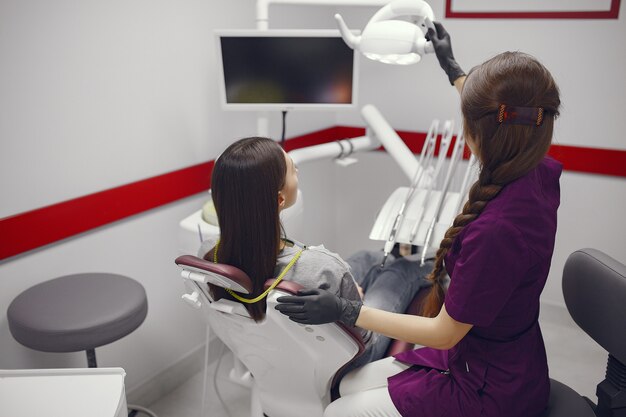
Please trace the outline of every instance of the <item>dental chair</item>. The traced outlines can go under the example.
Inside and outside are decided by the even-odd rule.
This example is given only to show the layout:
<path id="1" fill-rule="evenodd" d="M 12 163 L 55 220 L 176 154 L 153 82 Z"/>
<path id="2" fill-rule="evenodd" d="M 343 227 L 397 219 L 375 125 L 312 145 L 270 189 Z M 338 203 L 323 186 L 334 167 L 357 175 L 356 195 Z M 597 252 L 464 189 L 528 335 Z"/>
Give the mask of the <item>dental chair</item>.
<path id="1" fill-rule="evenodd" d="M 543 417 L 626 417 L 626 265 L 595 249 L 581 249 L 571 254 L 566 262 L 563 273 L 562 288 L 567 309 L 577 325 L 609 353 L 605 379 L 598 384 L 596 392 L 598 399 L 597 405 L 587 398 L 581 396 L 571 388 L 551 378 L 551 389 L 548 409 Z"/>
<path id="2" fill-rule="evenodd" d="M 251 318 L 242 304 L 226 299 L 212 300 L 207 287 L 209 283 L 248 295 L 252 290 L 252 283 L 249 277 L 239 269 L 228 265 L 210 262 L 194 256 L 185 255 L 177 258 L 175 262 L 183 269 L 182 276 L 190 293 L 183 296 L 186 301 L 198 309 L 202 309 L 211 329 L 245 367 L 248 372 L 243 378 L 249 381 L 252 393 L 251 400 L 251 416 L 292 417 L 296 415 L 311 417 L 322 416 L 325 408 L 331 402 L 331 388 L 335 382 L 335 375 L 346 365 L 363 352 L 364 346 L 360 336 L 351 329 L 340 324 L 334 323 L 316 326 L 299 325 L 274 309 L 278 297 L 297 293 L 301 286 L 293 282 L 283 281 L 267 295 L 266 317 L 258 324 Z M 266 288 L 272 284 L 274 280 L 267 280 Z"/>

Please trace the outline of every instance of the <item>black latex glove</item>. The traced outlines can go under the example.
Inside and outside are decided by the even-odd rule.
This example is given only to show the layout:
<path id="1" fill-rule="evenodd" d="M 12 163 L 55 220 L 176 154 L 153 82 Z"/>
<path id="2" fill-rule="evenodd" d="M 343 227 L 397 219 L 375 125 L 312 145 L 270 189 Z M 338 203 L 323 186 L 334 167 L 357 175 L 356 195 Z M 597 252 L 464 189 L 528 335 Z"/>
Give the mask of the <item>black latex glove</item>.
<path id="1" fill-rule="evenodd" d="M 432 22 L 428 19 L 426 23 L 428 27 L 427 38 L 432 42 L 436 55 L 441 66 L 448 76 L 451 85 L 454 85 L 454 81 L 460 77 L 466 75 L 454 58 L 451 45 L 451 37 L 440 22 Z"/>
<path id="2" fill-rule="evenodd" d="M 326 290 L 322 289 L 309 289 L 298 291 L 298 296 L 282 296 L 276 300 L 280 303 L 274 308 L 286 315 L 293 321 L 304 324 L 321 324 L 340 321 L 350 326 L 354 326 L 359 314 L 362 304 L 360 301 L 352 301 L 341 298 Z"/>

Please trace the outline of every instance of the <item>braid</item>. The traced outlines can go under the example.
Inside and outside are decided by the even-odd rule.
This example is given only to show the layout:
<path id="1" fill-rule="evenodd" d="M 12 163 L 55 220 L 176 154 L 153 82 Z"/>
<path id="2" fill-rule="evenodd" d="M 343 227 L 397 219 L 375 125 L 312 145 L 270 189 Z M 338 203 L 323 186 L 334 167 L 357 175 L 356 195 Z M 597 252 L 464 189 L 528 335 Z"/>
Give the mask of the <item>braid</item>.
<path id="1" fill-rule="evenodd" d="M 445 295 L 444 287 L 442 282 L 445 276 L 445 269 L 443 263 L 445 257 L 455 238 L 463 229 L 466 226 L 473 221 L 482 213 L 488 202 L 497 196 L 503 186 L 494 184 L 491 180 L 491 174 L 484 166 L 478 179 L 472 186 L 469 193 L 468 200 L 465 204 L 461 213 L 455 218 L 451 227 L 446 231 L 436 254 L 433 270 L 427 278 L 432 284 L 431 289 L 427 297 L 423 308 L 422 315 L 428 317 L 434 317 L 438 315 L 443 303 Z"/>
<path id="2" fill-rule="evenodd" d="M 445 274 L 444 259 L 455 239 L 465 227 L 479 217 L 489 202 L 498 195 L 505 186 L 526 174 L 539 165 L 550 147 L 555 119 L 559 114 L 560 100 L 558 87 L 548 70 L 535 58 L 519 52 L 505 52 L 472 69 L 465 80 L 461 96 L 461 106 L 465 137 L 473 142 L 475 154 L 481 165 L 480 177 L 472 186 L 461 214 L 456 217 L 452 225 L 446 232 L 437 252 L 433 270 L 428 278 L 433 284 L 423 309 L 423 316 L 434 317 L 438 315 L 444 302 L 445 292 L 442 284 Z M 502 124 L 496 119 L 497 110 L 503 105 L 540 108 L 546 110 L 541 124 Z"/>

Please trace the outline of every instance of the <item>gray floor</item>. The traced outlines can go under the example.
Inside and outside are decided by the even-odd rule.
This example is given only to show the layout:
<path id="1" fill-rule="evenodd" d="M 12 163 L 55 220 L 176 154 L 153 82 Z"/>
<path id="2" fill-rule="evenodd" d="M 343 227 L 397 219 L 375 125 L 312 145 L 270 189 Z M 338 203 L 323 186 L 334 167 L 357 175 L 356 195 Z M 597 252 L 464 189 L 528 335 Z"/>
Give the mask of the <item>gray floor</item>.
<path id="1" fill-rule="evenodd" d="M 607 355 L 605 351 L 575 325 L 564 310 L 556 308 L 544 308 L 540 319 L 548 357 L 551 377 L 568 385 L 581 394 L 596 401 L 595 390 L 596 386 L 604 377 Z M 209 369 L 209 375 L 215 375 L 215 385 L 211 379 L 208 383 L 206 411 L 202 413 L 202 399 L 203 377 L 202 372 L 195 375 L 177 389 L 153 404 L 149 407 L 160 417 L 247 417 L 249 413 L 249 391 L 231 382 L 227 376 L 232 364 L 232 354 L 226 352 L 215 374 L 216 362 Z M 219 390 L 222 400 L 220 401 L 215 389 Z"/>
<path id="2" fill-rule="evenodd" d="M 210 378 L 207 384 L 207 390 L 205 412 L 202 413 L 203 372 L 199 372 L 174 391 L 148 407 L 160 417 L 232 417 L 249 416 L 249 390 L 232 382 L 228 376 L 228 372 L 232 367 L 233 359 L 231 353 L 226 349 L 221 361 L 215 362 L 210 366 L 207 373 L 211 378 L 215 377 L 215 383 Z M 219 364 L 219 367 L 216 374 L 216 368 Z"/>

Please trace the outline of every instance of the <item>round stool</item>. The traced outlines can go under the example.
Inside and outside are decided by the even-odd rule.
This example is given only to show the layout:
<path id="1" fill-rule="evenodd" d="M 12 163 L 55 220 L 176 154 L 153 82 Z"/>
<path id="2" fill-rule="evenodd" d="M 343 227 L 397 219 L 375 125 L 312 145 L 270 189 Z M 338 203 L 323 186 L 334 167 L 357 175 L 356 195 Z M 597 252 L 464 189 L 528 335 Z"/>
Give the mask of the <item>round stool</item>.
<path id="1" fill-rule="evenodd" d="M 134 280 L 121 275 L 106 273 L 83 273 L 60 277 L 36 285 L 24 291 L 13 300 L 7 311 L 8 324 L 13 337 L 24 346 L 40 351 L 51 352 L 73 352 L 85 350 L 89 367 L 97 367 L 95 348 L 113 342 L 132 332 L 143 322 L 147 314 L 147 298 L 143 286 Z"/>

